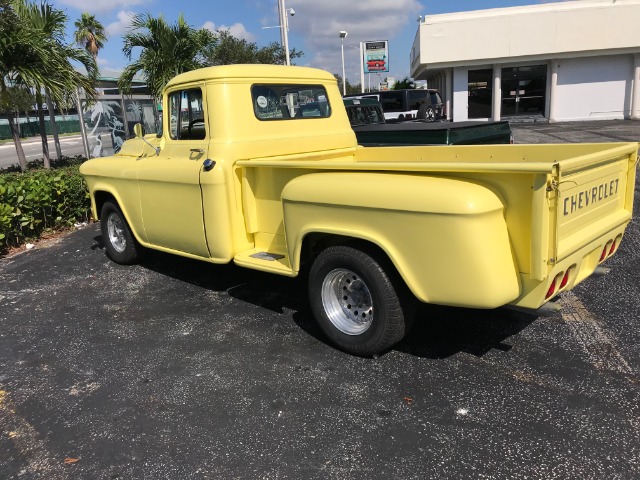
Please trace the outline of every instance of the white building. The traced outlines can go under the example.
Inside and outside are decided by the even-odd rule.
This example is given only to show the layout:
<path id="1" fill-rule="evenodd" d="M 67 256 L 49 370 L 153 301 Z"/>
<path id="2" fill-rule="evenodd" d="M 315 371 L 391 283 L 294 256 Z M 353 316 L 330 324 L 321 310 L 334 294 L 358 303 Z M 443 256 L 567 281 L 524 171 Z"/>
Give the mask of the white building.
<path id="1" fill-rule="evenodd" d="M 551 122 L 580 120 L 629 118 L 640 120 L 640 0 L 581 0 L 428 16 L 421 18 L 411 54 L 411 76 L 418 80 L 427 80 L 429 87 L 440 89 L 445 99 L 449 118 L 455 121 L 474 119 L 500 119 L 526 116 L 547 119 Z"/>

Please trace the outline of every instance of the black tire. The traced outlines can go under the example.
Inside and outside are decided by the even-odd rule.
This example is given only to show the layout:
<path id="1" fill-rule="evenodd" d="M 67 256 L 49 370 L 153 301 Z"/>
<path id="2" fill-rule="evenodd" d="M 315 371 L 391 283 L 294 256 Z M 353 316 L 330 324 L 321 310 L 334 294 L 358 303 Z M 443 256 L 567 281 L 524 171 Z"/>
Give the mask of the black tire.
<path id="1" fill-rule="evenodd" d="M 406 333 L 406 329 L 402 303 L 391 279 L 374 256 L 358 249 L 347 246 L 334 246 L 326 249 L 315 259 L 309 274 L 309 294 L 311 308 L 320 327 L 331 342 L 339 348 L 349 353 L 362 356 L 370 356 L 382 353 L 400 341 Z"/>
<path id="2" fill-rule="evenodd" d="M 133 235 L 125 218 L 117 204 L 108 201 L 103 204 L 100 217 L 102 238 L 105 246 L 107 255 L 116 263 L 127 265 L 133 264 L 139 261 L 141 254 L 141 247 Z"/>
<path id="3" fill-rule="evenodd" d="M 425 121 L 431 122 L 435 121 L 435 111 L 432 106 L 422 103 L 419 108 L 417 114 L 418 119 L 427 120 Z"/>

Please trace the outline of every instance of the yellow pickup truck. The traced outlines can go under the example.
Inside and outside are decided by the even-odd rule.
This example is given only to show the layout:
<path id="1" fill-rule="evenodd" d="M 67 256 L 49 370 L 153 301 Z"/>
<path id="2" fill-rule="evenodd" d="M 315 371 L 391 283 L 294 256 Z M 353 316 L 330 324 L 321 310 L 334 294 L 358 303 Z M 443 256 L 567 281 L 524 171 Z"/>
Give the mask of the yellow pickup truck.
<path id="1" fill-rule="evenodd" d="M 234 262 L 240 266 L 293 277 L 308 267 L 310 305 L 321 328 L 337 347 L 360 356 L 383 352 L 403 338 L 410 322 L 406 307 L 418 300 L 426 303 L 489 309 L 509 304 L 534 310 L 591 275 L 599 264 L 616 252 L 632 215 L 638 144 L 502 145 L 462 146 L 358 146 L 334 78 L 328 72 L 304 67 L 236 65 L 206 68 L 179 75 L 169 82 L 163 94 L 163 128 L 159 134 L 143 135 L 139 126 L 117 155 L 87 161 L 80 167 L 90 190 L 94 218 L 99 219 L 108 257 L 121 264 L 135 263 L 144 247 L 215 263 Z"/>

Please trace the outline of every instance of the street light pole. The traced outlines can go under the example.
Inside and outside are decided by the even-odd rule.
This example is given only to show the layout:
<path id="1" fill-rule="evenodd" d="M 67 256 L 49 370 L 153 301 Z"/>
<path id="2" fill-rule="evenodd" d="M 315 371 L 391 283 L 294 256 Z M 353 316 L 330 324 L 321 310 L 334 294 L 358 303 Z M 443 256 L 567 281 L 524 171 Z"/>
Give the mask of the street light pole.
<path id="1" fill-rule="evenodd" d="M 343 96 L 347 95 L 346 94 L 346 85 L 345 70 L 344 49 L 344 38 L 346 38 L 348 34 L 348 32 L 344 31 L 340 31 L 339 33 L 341 40 L 342 65 L 342 70 L 343 92 Z"/>
<path id="2" fill-rule="evenodd" d="M 278 0 L 279 19 L 279 23 L 281 31 L 281 44 L 285 51 L 286 65 L 290 65 L 290 57 L 288 41 L 288 14 L 294 15 L 295 11 L 292 9 L 286 9 L 285 4 L 285 0 Z"/>

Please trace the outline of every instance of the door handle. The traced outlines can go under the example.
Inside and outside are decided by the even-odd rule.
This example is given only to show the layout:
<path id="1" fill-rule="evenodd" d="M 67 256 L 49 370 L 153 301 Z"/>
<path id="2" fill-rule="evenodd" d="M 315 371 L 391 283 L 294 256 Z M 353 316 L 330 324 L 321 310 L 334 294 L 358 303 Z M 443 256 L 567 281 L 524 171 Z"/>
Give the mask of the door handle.
<path id="1" fill-rule="evenodd" d="M 192 148 L 191 147 L 190 152 L 197 153 L 201 154 L 205 152 L 205 150 L 200 148 Z"/>
<path id="2" fill-rule="evenodd" d="M 216 163 L 216 162 L 210 159 L 208 159 L 203 162 L 203 170 L 205 171 L 209 171 L 213 169 Z"/>

